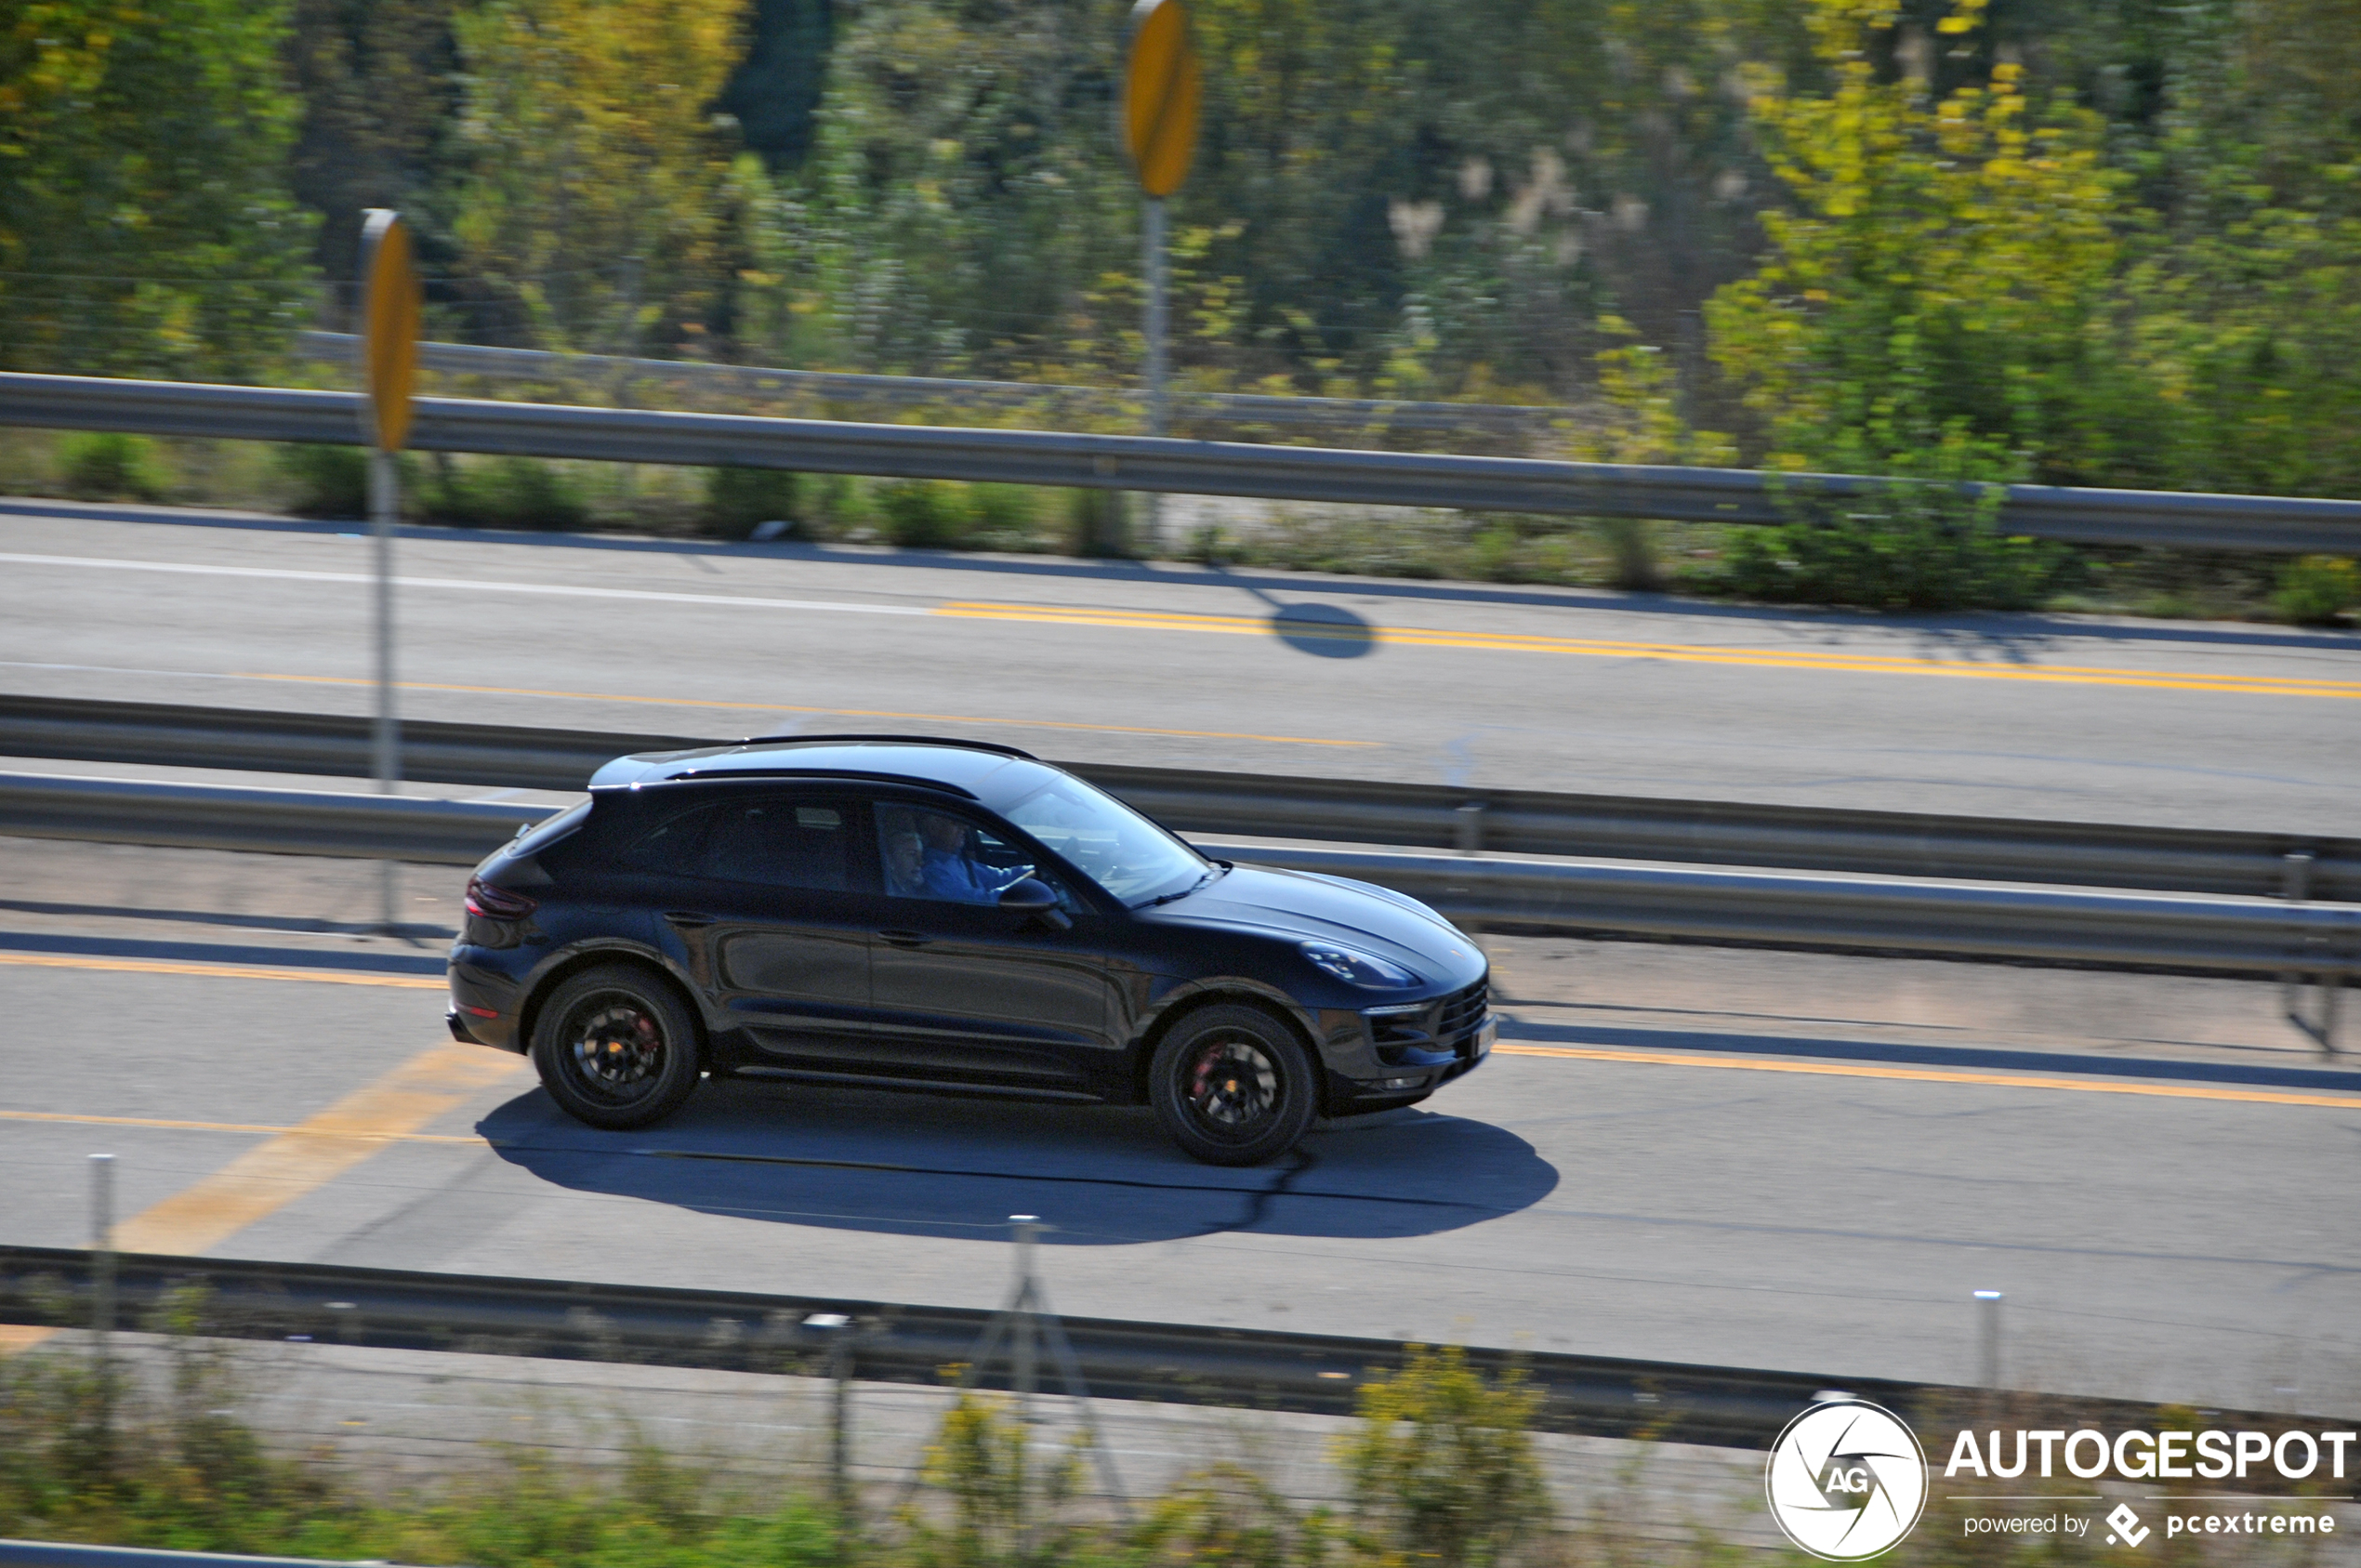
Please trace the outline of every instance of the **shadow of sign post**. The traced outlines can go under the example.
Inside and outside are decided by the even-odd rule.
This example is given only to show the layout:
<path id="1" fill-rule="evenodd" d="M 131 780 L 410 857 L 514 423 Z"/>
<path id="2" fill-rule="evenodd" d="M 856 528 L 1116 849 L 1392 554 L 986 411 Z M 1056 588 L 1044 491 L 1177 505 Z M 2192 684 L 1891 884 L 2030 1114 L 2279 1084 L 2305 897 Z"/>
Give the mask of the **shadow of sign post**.
<path id="1" fill-rule="evenodd" d="M 1285 605 L 1271 616 L 1272 631 L 1293 649 L 1320 657 L 1343 659 L 1360 657 L 1374 652 L 1378 644 L 1375 628 L 1361 617 L 1341 607 L 1317 603 Z"/>

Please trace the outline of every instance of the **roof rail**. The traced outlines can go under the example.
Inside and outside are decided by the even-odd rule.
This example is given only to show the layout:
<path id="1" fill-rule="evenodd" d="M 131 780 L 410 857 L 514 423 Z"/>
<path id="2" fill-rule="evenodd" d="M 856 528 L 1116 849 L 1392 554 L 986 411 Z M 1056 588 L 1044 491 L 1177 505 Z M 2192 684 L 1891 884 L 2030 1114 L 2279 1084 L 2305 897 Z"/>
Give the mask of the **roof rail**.
<path id="1" fill-rule="evenodd" d="M 751 737 L 737 744 L 745 745 L 773 744 L 828 743 L 839 744 L 885 743 L 924 744 L 987 752 L 1028 761 L 1040 761 L 1038 758 L 1021 749 L 995 743 L 936 736 L 885 733 L 791 733 L 787 734 Z"/>
<path id="2" fill-rule="evenodd" d="M 970 790 L 953 783 L 908 775 L 875 771 L 784 767 L 688 769 L 666 774 L 660 782 L 757 780 L 779 778 L 858 781 L 889 784 L 947 793 L 972 800 L 980 798 Z"/>

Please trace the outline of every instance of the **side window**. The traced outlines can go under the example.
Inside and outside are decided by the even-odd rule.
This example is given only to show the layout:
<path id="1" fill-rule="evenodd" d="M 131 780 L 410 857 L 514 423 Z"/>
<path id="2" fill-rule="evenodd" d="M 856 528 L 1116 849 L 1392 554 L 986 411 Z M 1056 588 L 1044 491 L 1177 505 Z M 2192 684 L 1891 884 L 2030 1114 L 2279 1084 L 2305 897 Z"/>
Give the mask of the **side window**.
<path id="1" fill-rule="evenodd" d="M 968 818 L 954 813 L 895 804 L 877 804 L 875 809 L 885 889 L 890 896 L 980 904 L 994 904 L 1003 888 L 1035 875 L 1059 892 L 1061 904 L 1072 915 L 1085 908 L 1055 875 L 1037 871 L 1028 852 Z"/>
<path id="2" fill-rule="evenodd" d="M 671 813 L 640 837 L 618 857 L 625 866 L 635 871 L 680 876 L 699 875 L 699 863 L 707 835 L 721 808 L 710 804 Z"/>
<path id="3" fill-rule="evenodd" d="M 777 887 L 844 891 L 855 889 L 858 862 L 852 837 L 856 810 L 849 801 L 772 797 L 733 800 L 716 808 L 694 863 L 694 875 L 715 879 Z"/>

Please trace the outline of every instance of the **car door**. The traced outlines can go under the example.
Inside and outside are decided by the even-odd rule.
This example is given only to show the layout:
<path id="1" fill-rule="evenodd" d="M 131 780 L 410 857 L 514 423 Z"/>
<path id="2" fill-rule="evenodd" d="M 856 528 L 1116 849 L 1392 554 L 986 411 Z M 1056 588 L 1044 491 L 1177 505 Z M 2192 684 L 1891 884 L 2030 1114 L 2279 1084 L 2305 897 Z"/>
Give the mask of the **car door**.
<path id="1" fill-rule="evenodd" d="M 887 915 L 871 950 L 872 1015 L 879 1047 L 914 1074 L 1091 1093 L 1117 1070 L 1109 969 L 1101 948 L 1102 917 L 1047 867 L 1037 873 L 1060 893 L 1062 922 L 1004 910 L 984 899 L 1031 861 L 1006 830 L 978 814 L 881 801 L 875 808 Z M 930 834 L 945 840 L 956 823 L 969 870 L 946 876 L 946 850 L 920 849 Z"/>
<path id="2" fill-rule="evenodd" d="M 676 933 L 714 1007 L 763 1060 L 832 1066 L 868 1032 L 870 934 L 877 919 L 876 876 L 864 802 L 833 791 L 736 791 L 661 825 L 633 850 L 639 860 L 669 866 L 658 916 Z"/>

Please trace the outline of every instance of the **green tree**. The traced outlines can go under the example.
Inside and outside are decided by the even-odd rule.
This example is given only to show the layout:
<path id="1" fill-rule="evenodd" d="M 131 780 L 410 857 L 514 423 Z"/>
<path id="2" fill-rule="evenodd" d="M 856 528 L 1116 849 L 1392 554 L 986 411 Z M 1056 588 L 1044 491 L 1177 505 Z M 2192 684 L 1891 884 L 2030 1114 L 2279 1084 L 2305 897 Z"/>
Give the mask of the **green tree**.
<path id="1" fill-rule="evenodd" d="M 2063 104 L 2038 117 L 2025 101 L 2021 66 L 2000 61 L 1986 83 L 1964 85 L 1937 99 L 1919 73 L 1880 74 L 1872 46 L 1897 20 L 1894 0 L 1810 0 L 1814 46 L 1833 84 L 1823 93 L 1796 93 L 1758 67 L 1750 103 L 1764 152 L 1791 204 L 1762 215 L 1769 254 L 1755 274 L 1721 288 L 1707 307 L 1715 359 L 1764 424 L 1772 467 L 2012 477 L 2038 463 L 2069 422 L 2100 360 L 2098 337 L 2119 251 L 2113 225 L 2121 179 L 2104 165 L 2096 117 Z M 1938 26 L 1941 38 L 1964 41 L 1978 24 L 1984 0 L 1959 0 Z"/>
<path id="2" fill-rule="evenodd" d="M 2172 11 L 2159 31 L 2157 107 L 2122 159 L 2137 172 L 2152 217 L 2135 235 L 2117 316 L 2122 354 L 2139 375 L 2136 397 L 2120 397 L 2094 411 L 2089 447 L 2060 467 L 2070 476 L 2105 483 L 2350 495 L 2361 483 L 2361 5 L 2353 0 L 2213 0 Z"/>
<path id="3" fill-rule="evenodd" d="M 402 212 L 424 248 L 428 266 L 439 271 L 447 245 L 431 207 L 458 95 L 452 18 L 461 0 L 293 0 L 292 24 L 283 47 L 293 86 L 303 103 L 300 128 L 292 150 L 290 178 L 297 199 L 322 217 L 316 260 L 329 278 L 341 282 L 354 277 L 364 209 L 388 206 Z"/>
<path id="4" fill-rule="evenodd" d="M 742 8 L 734 0 L 481 0 L 454 19 L 466 85 L 456 138 L 465 169 L 448 201 L 451 231 L 464 272 L 519 309 L 518 335 L 548 349 L 613 352 L 675 352 L 702 345 L 719 302 L 723 201 L 735 128 L 710 110 L 740 52 Z"/>
<path id="5" fill-rule="evenodd" d="M 255 0 L 0 0 L 0 365 L 20 370 L 245 379 L 262 375 L 312 305 L 306 266 L 313 223 L 288 197 L 284 169 L 297 107 L 284 87 L 278 57 L 285 7 Z"/>

